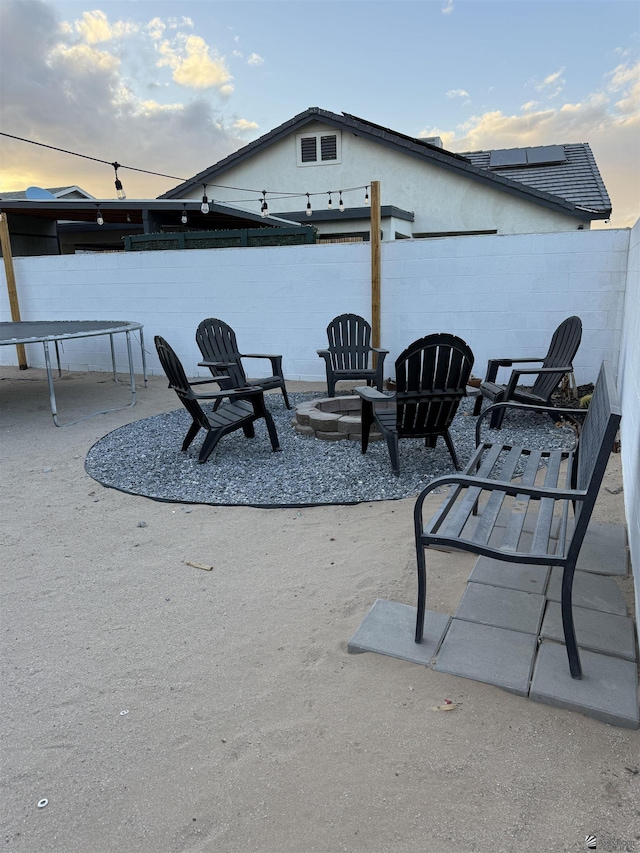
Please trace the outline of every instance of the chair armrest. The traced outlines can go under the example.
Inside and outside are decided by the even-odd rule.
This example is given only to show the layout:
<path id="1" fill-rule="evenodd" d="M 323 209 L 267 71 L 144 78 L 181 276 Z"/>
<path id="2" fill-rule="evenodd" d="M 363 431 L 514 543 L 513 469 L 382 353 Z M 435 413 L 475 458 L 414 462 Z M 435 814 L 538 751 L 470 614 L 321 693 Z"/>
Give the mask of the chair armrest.
<path id="1" fill-rule="evenodd" d="M 281 355 L 271 354 L 265 354 L 247 353 L 245 354 L 240 354 L 240 358 L 259 358 L 278 359 L 283 357 Z"/>
<path id="2" fill-rule="evenodd" d="M 500 408 L 512 408 L 529 411 L 535 411 L 546 414 L 551 407 L 512 401 L 505 401 L 493 404 L 485 409 L 478 417 L 475 428 L 476 440 L 476 447 L 480 446 L 481 440 L 480 434 L 482 421 L 491 413 Z M 573 416 L 582 414 L 586 416 L 586 410 L 582 410 L 573 408 L 552 407 L 554 415 L 569 415 Z"/>
<path id="3" fill-rule="evenodd" d="M 221 369 L 231 367 L 235 365 L 235 362 L 218 362 L 206 360 L 202 360 L 204 361 L 198 362 L 198 366 L 209 367 L 213 367 L 217 369 Z"/>
<path id="4" fill-rule="evenodd" d="M 375 347 L 371 347 L 371 350 L 376 353 L 380 355 L 384 355 L 386 356 L 389 352 L 389 350 L 383 348 Z"/>
<path id="5" fill-rule="evenodd" d="M 488 361 L 487 373 L 484 382 L 495 382 L 499 366 L 500 367 L 509 367 L 516 363 L 539 362 L 543 361 L 544 357 L 540 358 L 528 358 L 492 359 Z"/>
<path id="6" fill-rule="evenodd" d="M 252 396 L 260 396 L 264 393 L 261 386 L 246 386 L 246 387 L 224 390 L 202 394 L 197 394 L 193 392 L 188 393 L 190 398 L 198 400 L 210 400 L 224 398 L 244 398 Z"/>
<path id="7" fill-rule="evenodd" d="M 574 371 L 572 365 L 549 368 L 543 367 L 538 369 L 534 368 L 513 370 L 506 391 L 506 398 L 510 397 L 513 393 L 518 383 L 518 378 L 522 375 L 536 375 L 548 373 L 565 373 Z"/>
<path id="8" fill-rule="evenodd" d="M 385 401 L 386 402 L 392 401 L 395 397 L 395 395 L 390 396 L 381 392 L 374 388 L 368 387 L 357 387 L 353 389 L 364 401 L 372 403 Z"/>

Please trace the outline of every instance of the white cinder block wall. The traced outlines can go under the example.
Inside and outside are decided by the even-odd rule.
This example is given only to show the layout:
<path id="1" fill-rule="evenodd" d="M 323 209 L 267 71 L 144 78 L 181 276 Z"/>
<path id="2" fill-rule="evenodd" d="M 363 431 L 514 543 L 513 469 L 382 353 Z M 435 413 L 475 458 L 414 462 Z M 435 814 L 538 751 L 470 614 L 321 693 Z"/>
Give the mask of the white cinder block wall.
<path id="1" fill-rule="evenodd" d="M 631 231 L 620 363 L 618 384 L 622 403 L 621 439 L 624 493 L 630 552 L 634 573 L 636 600 L 636 614 L 640 614 L 640 219 Z"/>
<path id="2" fill-rule="evenodd" d="M 35 257 L 14 259 L 22 319 L 121 319 L 143 322 L 151 372 L 161 373 L 153 345 L 153 335 L 162 334 L 175 349 L 190 375 L 207 374 L 196 367 L 199 355 L 193 336 L 198 323 L 207 316 L 219 317 L 234 326 L 242 351 L 282 353 L 285 375 L 292 379 L 315 380 L 324 378 L 323 363 L 315 351 L 326 344 L 326 325 L 337 313 L 354 312 L 370 318 L 370 244 L 327 244 L 305 246 Z M 630 231 L 625 229 L 508 236 L 487 236 L 395 241 L 382 244 L 381 344 L 390 351 L 384 376 L 392 376 L 394 359 L 412 340 L 434 331 L 450 331 L 465 339 L 476 355 L 474 374 L 483 377 L 488 357 L 543 355 L 555 327 L 567 316 L 578 313 L 584 324 L 583 341 L 574 364 L 578 384 L 595 380 L 601 360 L 607 358 L 618 369 Z M 77 370 L 110 370 L 109 339 L 89 338 L 63 343 L 62 368 Z M 42 345 L 28 346 L 29 364 L 43 366 Z M 17 364 L 14 347 L 1 347 L 0 363 Z M 5 283 L 0 292 L 1 319 L 10 319 Z M 250 363 L 250 376 L 265 375 L 267 362 Z M 123 335 L 117 349 L 122 355 L 122 371 L 126 365 Z"/>

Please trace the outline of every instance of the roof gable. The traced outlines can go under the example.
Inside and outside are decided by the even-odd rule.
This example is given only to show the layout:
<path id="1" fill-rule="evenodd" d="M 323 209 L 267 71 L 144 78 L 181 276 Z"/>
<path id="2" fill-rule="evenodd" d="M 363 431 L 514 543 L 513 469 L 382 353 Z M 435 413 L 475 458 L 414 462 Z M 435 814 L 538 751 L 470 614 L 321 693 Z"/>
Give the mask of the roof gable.
<path id="1" fill-rule="evenodd" d="M 213 184 L 218 176 L 284 138 L 303 129 L 306 125 L 318 121 L 388 147 L 494 188 L 510 193 L 523 199 L 584 220 L 607 217 L 611 211 L 610 202 L 589 147 L 585 145 L 589 156 L 581 174 L 583 186 L 590 182 L 589 168 L 595 171 L 600 187 L 597 193 L 601 200 L 605 195 L 608 206 L 584 204 L 585 193 L 578 191 L 573 192 L 572 177 L 577 180 L 578 174 L 574 169 L 560 181 L 542 177 L 532 181 L 532 171 L 513 169 L 488 169 L 491 152 L 475 152 L 471 154 L 456 154 L 418 138 L 414 138 L 346 113 L 338 114 L 316 107 L 311 107 L 162 195 L 158 198 L 179 198 L 203 185 Z M 519 171 L 529 171 L 528 180 L 522 178 Z M 587 195 L 593 204 L 595 199 L 594 192 Z"/>

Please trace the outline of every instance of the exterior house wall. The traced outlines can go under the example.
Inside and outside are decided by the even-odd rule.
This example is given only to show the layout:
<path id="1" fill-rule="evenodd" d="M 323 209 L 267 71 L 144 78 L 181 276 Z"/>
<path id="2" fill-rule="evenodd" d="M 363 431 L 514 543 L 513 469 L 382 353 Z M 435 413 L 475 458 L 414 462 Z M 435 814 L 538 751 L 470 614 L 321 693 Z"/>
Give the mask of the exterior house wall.
<path id="1" fill-rule="evenodd" d="M 630 553 L 634 574 L 636 601 L 636 614 L 640 614 L 640 219 L 631 231 L 620 362 L 618 383 L 622 401 L 621 441 L 624 493 Z"/>
<path id="2" fill-rule="evenodd" d="M 316 122 L 305 128 L 305 134 L 320 132 L 341 134 L 341 162 L 297 166 L 296 132 L 274 143 L 221 174 L 217 179 L 223 185 L 254 188 L 255 195 L 212 185 L 206 190 L 209 196 L 259 212 L 262 189 L 291 193 L 321 193 L 310 198 L 313 209 L 326 210 L 329 192 L 356 186 L 370 185 L 373 180 L 380 181 L 382 205 L 392 205 L 415 213 L 414 224 L 404 222 L 400 232 L 410 234 L 461 231 L 497 230 L 501 234 L 537 233 L 576 230 L 580 224 L 587 231 L 590 223 L 554 211 L 535 202 L 529 202 L 480 182 L 347 132 Z M 306 209 L 306 198 L 278 198 L 267 195 L 269 213 L 277 215 L 287 211 Z M 360 189 L 343 195 L 345 207 L 363 207 L 364 191 Z M 321 232 L 335 232 L 335 227 L 323 222 L 315 223 Z M 393 239 L 394 230 L 390 229 L 383 239 Z M 341 230 L 350 231 L 352 223 L 345 223 Z M 199 188 L 190 197 L 199 198 L 202 194 Z M 338 196 L 333 195 L 333 206 L 337 206 Z"/>

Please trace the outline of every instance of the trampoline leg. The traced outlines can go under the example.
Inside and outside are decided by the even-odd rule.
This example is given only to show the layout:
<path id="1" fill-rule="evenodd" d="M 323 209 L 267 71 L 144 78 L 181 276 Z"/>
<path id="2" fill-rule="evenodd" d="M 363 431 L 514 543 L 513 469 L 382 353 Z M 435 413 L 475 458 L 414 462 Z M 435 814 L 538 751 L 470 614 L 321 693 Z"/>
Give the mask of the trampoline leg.
<path id="1" fill-rule="evenodd" d="M 48 342 L 45 340 L 43 343 L 45 362 L 49 391 L 51 410 L 54 423 L 56 427 L 62 426 L 58 421 L 55 395 Z M 56 343 L 56 350 L 57 348 L 57 341 Z"/>

